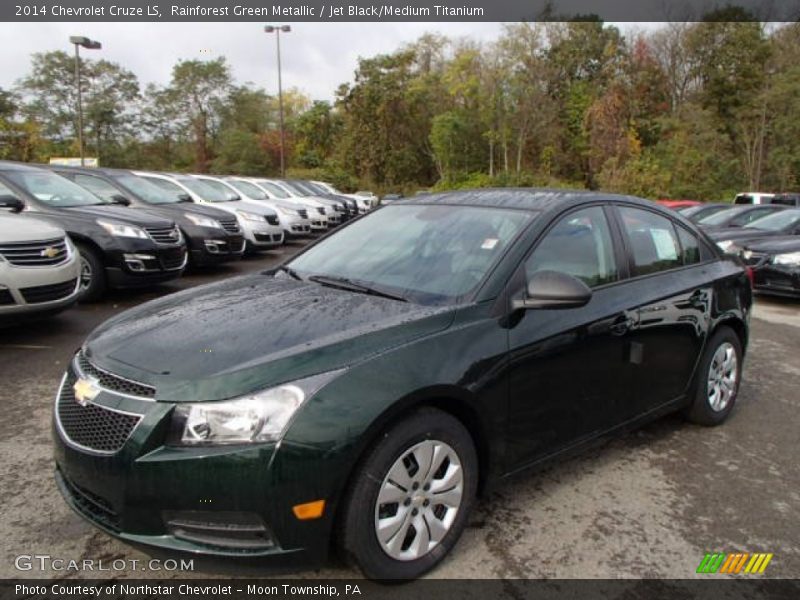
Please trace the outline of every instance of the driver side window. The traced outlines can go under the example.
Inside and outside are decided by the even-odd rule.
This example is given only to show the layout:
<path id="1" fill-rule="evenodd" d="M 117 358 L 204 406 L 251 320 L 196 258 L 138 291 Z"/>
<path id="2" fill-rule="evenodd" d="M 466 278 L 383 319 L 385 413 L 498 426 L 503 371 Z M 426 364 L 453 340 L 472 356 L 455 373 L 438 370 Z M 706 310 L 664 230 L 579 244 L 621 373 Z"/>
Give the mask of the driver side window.
<path id="1" fill-rule="evenodd" d="M 562 218 L 546 235 L 525 264 L 526 275 L 529 279 L 535 272 L 547 270 L 569 274 L 581 280 L 589 287 L 595 287 L 616 281 L 619 277 L 613 249 L 613 245 L 609 227 L 603 209 L 599 207 L 592 207 L 573 212 Z"/>

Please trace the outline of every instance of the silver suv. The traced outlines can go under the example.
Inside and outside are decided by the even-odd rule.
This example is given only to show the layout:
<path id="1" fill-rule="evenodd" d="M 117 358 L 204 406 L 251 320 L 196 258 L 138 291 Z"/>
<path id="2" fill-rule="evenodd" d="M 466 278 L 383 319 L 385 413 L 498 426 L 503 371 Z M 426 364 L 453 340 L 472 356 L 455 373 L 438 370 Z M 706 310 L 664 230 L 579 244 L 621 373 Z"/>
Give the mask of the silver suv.
<path id="1" fill-rule="evenodd" d="M 80 261 L 77 251 L 64 231 L 48 223 L 25 216 L 0 214 L 0 324 L 8 324 L 23 315 L 59 312 L 75 303 L 79 295 Z"/>

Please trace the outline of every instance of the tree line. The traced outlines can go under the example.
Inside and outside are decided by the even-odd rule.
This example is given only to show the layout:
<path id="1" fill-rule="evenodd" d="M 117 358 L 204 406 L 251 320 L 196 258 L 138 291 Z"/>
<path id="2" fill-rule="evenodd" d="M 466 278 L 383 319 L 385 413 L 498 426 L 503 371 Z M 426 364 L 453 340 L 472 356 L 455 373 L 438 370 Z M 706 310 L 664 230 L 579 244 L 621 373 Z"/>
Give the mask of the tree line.
<path id="1" fill-rule="evenodd" d="M 646 196 L 718 200 L 743 190 L 796 191 L 800 174 L 800 24 L 769 25 L 746 20 L 735 11 L 702 22 L 662 24 L 656 29 L 625 35 L 618 28 L 596 20 L 507 24 L 498 39 L 489 43 L 427 34 L 392 53 L 359 59 L 353 82 L 339 85 L 333 102 L 311 100 L 296 88 L 284 93 L 289 174 L 327 178 L 347 189 L 366 187 L 380 192 L 513 185 L 577 186 Z M 269 176 L 278 174 L 280 139 L 277 98 L 254 85 L 236 83 L 226 59 L 178 61 L 168 84 L 141 86 L 134 73 L 113 62 L 82 58 L 86 155 L 98 156 L 103 166 Z M 63 51 L 33 54 L 29 73 L 10 90 L 0 90 L 0 158 L 44 162 L 51 156 L 77 156 L 77 123 L 73 58 Z"/>

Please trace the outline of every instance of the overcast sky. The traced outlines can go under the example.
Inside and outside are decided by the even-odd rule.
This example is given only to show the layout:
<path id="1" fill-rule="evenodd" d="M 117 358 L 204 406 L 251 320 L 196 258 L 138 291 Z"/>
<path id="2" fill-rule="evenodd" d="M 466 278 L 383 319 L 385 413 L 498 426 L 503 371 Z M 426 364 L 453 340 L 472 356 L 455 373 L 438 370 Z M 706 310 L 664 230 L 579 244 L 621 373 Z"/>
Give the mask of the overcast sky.
<path id="1" fill-rule="evenodd" d="M 0 56 L 0 87 L 8 88 L 29 71 L 31 53 L 61 49 L 72 53 L 69 35 L 83 35 L 103 42 L 101 51 L 82 51 L 93 58 L 101 57 L 120 64 L 134 72 L 143 86 L 148 82 L 165 83 L 169 81 L 171 69 L 178 59 L 208 59 L 223 55 L 228 59 L 238 83 L 252 82 L 274 94 L 277 87 L 277 74 L 274 35 L 263 34 L 263 25 L 255 23 L 0 23 L 0 35 L 4 49 Z M 470 36 L 476 39 L 491 40 L 498 36 L 502 25 L 495 23 L 293 23 L 293 31 L 281 37 L 284 88 L 298 87 L 315 99 L 332 99 L 336 87 L 342 82 L 351 81 L 359 56 L 367 57 L 395 50 L 402 44 L 413 40 L 426 31 L 437 31 L 452 37 Z"/>

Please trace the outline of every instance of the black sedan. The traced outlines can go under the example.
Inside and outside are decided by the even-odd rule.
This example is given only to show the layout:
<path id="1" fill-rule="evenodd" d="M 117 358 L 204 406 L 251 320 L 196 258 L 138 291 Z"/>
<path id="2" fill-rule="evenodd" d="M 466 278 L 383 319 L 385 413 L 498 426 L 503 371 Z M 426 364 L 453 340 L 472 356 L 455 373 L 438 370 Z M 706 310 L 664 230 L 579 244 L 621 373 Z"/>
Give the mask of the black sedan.
<path id="1" fill-rule="evenodd" d="M 782 236 L 795 235 L 800 235 L 800 209 L 789 209 L 784 207 L 784 209 L 752 222 L 746 227 L 737 227 L 713 229 L 707 232 L 710 238 L 726 253 L 736 254 L 740 252 L 744 243 L 759 239 Z"/>
<path id="2" fill-rule="evenodd" d="M 533 190 L 484 190 L 420 196 L 371 212 L 341 227 L 276 269 L 199 287 L 138 306 L 97 327 L 68 366 L 58 390 L 54 413 L 56 481 L 68 505 L 103 531 L 131 542 L 197 553 L 323 560 L 334 543 L 371 578 L 394 579 L 419 577 L 445 558 L 465 528 L 477 496 L 507 476 L 593 446 L 598 440 L 680 410 L 690 421 L 709 426 L 722 424 L 735 407 L 747 342 L 752 293 L 747 273 L 738 259 L 722 255 L 701 231 L 679 214 L 632 197 L 584 192 Z"/>
<path id="3" fill-rule="evenodd" d="M 706 204 L 695 205 L 682 208 L 678 210 L 684 217 L 695 223 L 716 213 L 732 208 L 733 205 L 729 203 L 704 203 Z"/>
<path id="4" fill-rule="evenodd" d="M 756 291 L 773 295 L 787 296 L 800 298 L 800 235 L 794 236 L 774 237 L 757 240 L 743 244 L 740 255 L 745 263 L 753 269 L 753 286 Z"/>

